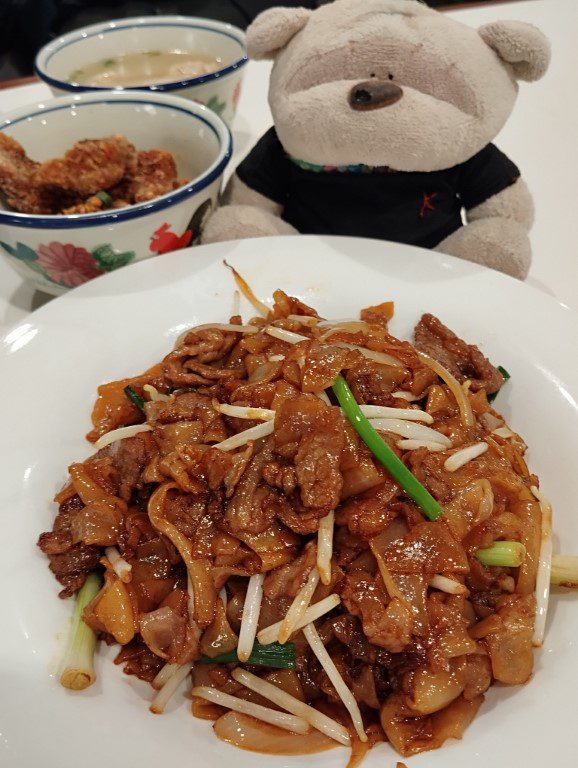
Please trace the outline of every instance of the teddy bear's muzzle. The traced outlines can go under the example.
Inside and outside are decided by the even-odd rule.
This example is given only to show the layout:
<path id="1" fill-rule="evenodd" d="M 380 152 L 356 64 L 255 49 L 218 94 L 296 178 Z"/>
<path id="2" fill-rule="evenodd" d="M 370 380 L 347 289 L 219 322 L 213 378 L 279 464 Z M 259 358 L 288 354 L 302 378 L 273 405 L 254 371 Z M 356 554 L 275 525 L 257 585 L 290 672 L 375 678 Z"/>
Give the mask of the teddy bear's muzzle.
<path id="1" fill-rule="evenodd" d="M 372 78 L 371 80 L 363 81 L 352 87 L 349 93 L 348 101 L 351 108 L 358 111 L 362 111 L 378 109 L 392 105 L 401 99 L 403 95 L 403 89 L 392 82 L 380 80 L 376 78 Z"/>

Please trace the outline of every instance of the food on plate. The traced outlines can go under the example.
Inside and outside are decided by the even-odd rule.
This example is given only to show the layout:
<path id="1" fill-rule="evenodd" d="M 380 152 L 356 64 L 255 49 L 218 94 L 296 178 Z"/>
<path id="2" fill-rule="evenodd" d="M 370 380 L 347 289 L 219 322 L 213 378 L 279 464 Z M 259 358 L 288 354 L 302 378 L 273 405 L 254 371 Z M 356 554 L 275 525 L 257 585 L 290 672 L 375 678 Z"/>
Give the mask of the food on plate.
<path id="1" fill-rule="evenodd" d="M 71 73 L 69 81 L 77 84 L 95 87 L 133 87 L 160 84 L 191 79 L 214 72 L 223 65 L 218 57 L 209 57 L 188 51 L 165 51 L 159 50 L 124 54 L 107 58 L 84 66 Z"/>
<path id="2" fill-rule="evenodd" d="M 61 157 L 38 163 L 29 158 L 21 145 L 11 137 L 0 132 L 0 194 L 4 196 L 9 207 L 17 212 L 34 214 L 65 215 L 96 212 L 112 208 L 120 208 L 154 199 L 187 183 L 187 179 L 179 179 L 175 159 L 170 152 L 160 149 L 139 151 L 123 136 L 118 134 L 100 139 L 88 139 L 77 142 Z"/>
<path id="3" fill-rule="evenodd" d="M 326 321 L 299 299 L 275 290 L 272 308 L 258 301 L 236 272 L 238 285 L 262 314 L 245 323 L 236 309 L 228 323 L 216 321 L 185 330 L 172 351 L 143 374 L 100 386 L 88 437 L 97 452 L 69 467 L 70 480 L 55 498 L 59 506 L 52 530 L 39 537 L 64 598 L 77 594 L 77 618 L 62 684 L 82 688 L 94 681 L 92 658 L 96 636 L 121 646 L 115 662 L 154 687 L 150 711 L 161 713 L 180 686 L 192 685 L 192 714 L 213 721 L 218 738 L 246 749 L 277 754 L 313 753 L 340 744 L 352 747 L 352 766 L 377 742 L 388 741 L 403 757 L 439 747 L 450 737 L 460 738 L 493 683 L 525 684 L 533 673 L 533 648 L 543 641 L 550 581 L 569 584 L 576 580 L 575 561 L 568 557 L 552 567 L 551 510 L 524 458 L 526 444 L 487 400 L 506 380 L 475 346 L 466 344 L 432 315 L 423 315 L 415 330 L 415 344 L 395 338 L 387 328 L 394 309 L 390 301 L 362 310 L 359 320 Z M 77 634 L 92 631 L 88 642 Z"/>

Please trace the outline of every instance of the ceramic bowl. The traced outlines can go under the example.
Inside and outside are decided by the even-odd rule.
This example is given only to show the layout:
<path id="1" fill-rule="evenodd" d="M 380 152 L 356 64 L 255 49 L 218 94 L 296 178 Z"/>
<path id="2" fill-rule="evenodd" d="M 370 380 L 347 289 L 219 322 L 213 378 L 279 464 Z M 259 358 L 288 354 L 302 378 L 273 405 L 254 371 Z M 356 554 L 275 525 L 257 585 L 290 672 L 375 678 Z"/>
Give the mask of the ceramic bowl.
<path id="1" fill-rule="evenodd" d="M 56 97 L 64 94 L 100 91 L 105 89 L 71 82 L 72 73 L 84 66 L 123 54 L 177 50 L 193 52 L 202 56 L 218 58 L 222 63 L 221 68 L 214 72 L 193 78 L 168 83 L 129 88 L 133 90 L 162 92 L 190 99 L 208 106 L 230 124 L 234 116 L 240 93 L 242 75 L 247 61 L 244 32 L 232 25 L 207 19 L 179 16 L 153 16 L 110 21 L 81 28 L 52 41 L 41 49 L 37 56 L 35 64 L 36 73 L 51 89 Z"/>
<path id="2" fill-rule="evenodd" d="M 35 215 L 13 212 L 0 205 L 0 252 L 25 279 L 35 284 L 38 289 L 56 295 L 101 274 L 133 262 L 189 245 L 199 234 L 203 223 L 218 197 L 224 170 L 231 156 L 232 142 L 228 128 L 215 113 L 199 104 L 166 94 L 129 91 L 106 91 L 68 96 L 21 108 L 4 115 L 0 122 L 0 131 L 16 139 L 32 159 L 42 161 L 61 155 L 78 140 L 104 137 L 117 133 L 123 134 L 140 150 L 158 148 L 170 151 L 176 160 L 179 177 L 190 179 L 188 183 L 169 193 L 149 201 L 118 209 L 89 214 L 67 215 Z"/>

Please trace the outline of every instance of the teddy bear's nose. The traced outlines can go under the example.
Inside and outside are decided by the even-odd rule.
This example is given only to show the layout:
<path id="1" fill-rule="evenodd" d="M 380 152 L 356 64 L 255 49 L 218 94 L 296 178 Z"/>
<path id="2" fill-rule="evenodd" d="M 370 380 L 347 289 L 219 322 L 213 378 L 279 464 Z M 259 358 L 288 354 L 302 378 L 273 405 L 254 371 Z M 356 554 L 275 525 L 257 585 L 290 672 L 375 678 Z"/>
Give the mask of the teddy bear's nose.
<path id="1" fill-rule="evenodd" d="M 363 81 L 352 87 L 349 93 L 348 99 L 350 107 L 355 110 L 362 111 L 382 108 L 393 104 L 401 99 L 403 95 L 401 87 L 389 81 L 384 81 L 374 78 L 370 80 Z"/>

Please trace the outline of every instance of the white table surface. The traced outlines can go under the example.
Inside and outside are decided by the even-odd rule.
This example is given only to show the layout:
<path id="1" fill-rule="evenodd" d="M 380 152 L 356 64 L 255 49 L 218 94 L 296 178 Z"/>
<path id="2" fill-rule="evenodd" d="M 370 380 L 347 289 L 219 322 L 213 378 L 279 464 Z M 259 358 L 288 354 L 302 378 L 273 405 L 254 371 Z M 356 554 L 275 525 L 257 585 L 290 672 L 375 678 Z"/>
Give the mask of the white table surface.
<path id="1" fill-rule="evenodd" d="M 453 11 L 450 16 L 473 27 L 498 19 L 516 19 L 533 23 L 544 31 L 552 42 L 553 52 L 551 68 L 543 80 L 532 84 L 521 83 L 518 102 L 508 123 L 495 142 L 517 163 L 533 194 L 536 208 L 536 219 L 531 235 L 534 257 L 527 282 L 547 292 L 578 311 L 578 99 L 578 0 L 519 0 L 506 3 Z M 233 131 L 236 151 L 229 169 L 230 173 L 272 122 L 266 98 L 270 63 L 250 62 L 246 71 L 243 91 Z M 3 258 L 0 262 L 0 327 L 18 322 L 49 299 L 23 282 Z M 42 84 L 31 85 L 0 91 L 0 113 L 24 105 L 48 99 L 50 91 Z"/>

